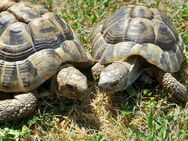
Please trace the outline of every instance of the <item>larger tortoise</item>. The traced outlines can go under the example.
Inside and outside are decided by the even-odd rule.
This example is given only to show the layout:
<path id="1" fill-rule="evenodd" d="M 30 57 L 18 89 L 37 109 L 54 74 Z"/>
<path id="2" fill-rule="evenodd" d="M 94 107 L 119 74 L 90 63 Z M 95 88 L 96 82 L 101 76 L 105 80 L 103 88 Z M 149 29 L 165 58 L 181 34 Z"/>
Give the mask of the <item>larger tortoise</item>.
<path id="1" fill-rule="evenodd" d="M 97 63 L 92 69 L 95 76 L 98 72 L 100 75 L 98 85 L 100 89 L 106 92 L 114 92 L 119 91 L 125 89 L 135 81 L 143 71 L 147 71 L 150 75 L 154 76 L 163 87 L 164 89 L 173 94 L 173 96 L 179 100 L 184 101 L 188 101 L 188 95 L 184 86 L 175 79 L 170 73 L 178 71 L 183 60 L 183 53 L 184 47 L 180 37 L 177 32 L 174 26 L 170 20 L 164 16 L 162 12 L 155 8 L 150 8 L 146 6 L 140 5 L 130 5 L 120 9 L 116 12 L 110 17 L 99 23 L 94 29 L 92 33 L 93 38 L 92 47 L 92 54 L 94 59 Z M 105 65 L 103 67 L 99 64 Z"/>
<path id="2" fill-rule="evenodd" d="M 89 61 L 87 55 L 81 46 L 73 31 L 60 16 L 48 11 L 45 7 L 41 6 L 27 4 L 21 2 L 17 3 L 10 0 L 0 1 L 0 91 L 4 94 L 0 101 L 0 122 L 15 120 L 25 116 L 32 112 L 36 105 L 37 94 L 35 90 L 47 80 L 53 76 L 55 76 L 55 86 L 52 86 L 53 90 L 59 94 L 75 92 L 81 92 L 87 90 L 87 81 L 85 76 L 84 78 L 79 71 L 70 66 L 64 67 L 61 65 L 68 63 L 70 63 L 79 67 L 88 65 Z M 55 74 L 59 71 L 56 78 Z"/>

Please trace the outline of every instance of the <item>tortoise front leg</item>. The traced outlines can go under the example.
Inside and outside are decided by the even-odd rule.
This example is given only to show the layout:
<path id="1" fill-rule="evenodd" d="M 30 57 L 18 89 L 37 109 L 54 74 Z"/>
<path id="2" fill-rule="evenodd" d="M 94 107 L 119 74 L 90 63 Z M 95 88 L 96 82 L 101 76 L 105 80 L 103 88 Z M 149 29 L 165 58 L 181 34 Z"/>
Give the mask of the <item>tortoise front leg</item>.
<path id="1" fill-rule="evenodd" d="M 171 93 L 174 98 L 182 102 L 186 102 L 188 99 L 188 94 L 184 85 L 183 85 L 173 77 L 170 73 L 166 73 L 161 70 L 157 69 L 155 69 L 154 72 L 154 74 L 156 78 L 159 83 L 164 89 L 165 90 L 170 93 Z"/>
<path id="2" fill-rule="evenodd" d="M 30 92 L 29 93 L 21 94 L 20 94 L 13 96 L 14 97 L 10 99 L 0 100 L 0 122 L 2 123 L 19 119 L 25 117 L 31 113 L 36 107 L 37 103 L 37 99 L 34 93 Z"/>
<path id="3" fill-rule="evenodd" d="M 52 84 L 52 91 L 56 93 L 59 96 L 64 96 L 68 98 L 74 99 L 78 99 L 78 100 L 82 99 L 87 92 L 88 89 L 87 80 L 86 76 L 84 75 L 78 70 L 72 66 L 70 65 L 64 65 L 66 66 L 62 66 L 60 70 L 54 78 L 53 77 Z"/>

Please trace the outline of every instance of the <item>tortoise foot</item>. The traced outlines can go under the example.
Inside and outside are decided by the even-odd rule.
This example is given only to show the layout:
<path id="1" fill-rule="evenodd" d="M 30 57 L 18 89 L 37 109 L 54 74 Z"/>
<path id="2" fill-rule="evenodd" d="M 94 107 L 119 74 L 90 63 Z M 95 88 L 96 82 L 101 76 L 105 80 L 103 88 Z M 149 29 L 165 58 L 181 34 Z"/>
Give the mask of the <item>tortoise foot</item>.
<path id="1" fill-rule="evenodd" d="M 0 100 L 0 122 L 2 123 L 6 122 L 20 119 L 27 116 L 28 115 L 36 108 L 37 102 L 36 96 L 33 93 L 29 92 L 31 93 L 19 94 L 12 97 L 14 98 L 9 98 L 4 100 Z"/>

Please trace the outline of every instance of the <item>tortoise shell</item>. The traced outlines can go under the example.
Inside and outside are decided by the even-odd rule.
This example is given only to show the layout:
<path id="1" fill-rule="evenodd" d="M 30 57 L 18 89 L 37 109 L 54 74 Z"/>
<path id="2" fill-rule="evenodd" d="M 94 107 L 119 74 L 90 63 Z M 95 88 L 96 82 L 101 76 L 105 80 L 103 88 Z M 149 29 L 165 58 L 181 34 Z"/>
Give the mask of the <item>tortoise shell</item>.
<path id="1" fill-rule="evenodd" d="M 88 61 L 85 52 L 79 43 L 75 35 L 70 27 L 66 23 L 66 22 L 57 15 L 49 11 L 41 6 L 35 6 L 20 2 L 16 3 L 10 0 L 4 0 L 0 2 L 0 91 L 9 92 L 23 92 L 32 90 L 38 87 L 45 81 L 55 74 L 62 63 L 70 62 L 77 63 Z"/>
<path id="2" fill-rule="evenodd" d="M 95 27 L 93 31 L 92 50 L 92 55 L 96 61 L 102 64 L 107 64 L 116 61 L 125 61 L 128 57 L 136 55 L 142 56 L 144 58 L 150 63 L 165 71 L 170 72 L 174 72 L 178 70 L 183 60 L 182 53 L 184 48 L 181 40 L 177 33 L 175 28 L 171 21 L 167 18 L 157 9 L 144 6 L 138 6 L 130 5 L 120 9 L 116 12 L 110 17 L 101 22 Z"/>

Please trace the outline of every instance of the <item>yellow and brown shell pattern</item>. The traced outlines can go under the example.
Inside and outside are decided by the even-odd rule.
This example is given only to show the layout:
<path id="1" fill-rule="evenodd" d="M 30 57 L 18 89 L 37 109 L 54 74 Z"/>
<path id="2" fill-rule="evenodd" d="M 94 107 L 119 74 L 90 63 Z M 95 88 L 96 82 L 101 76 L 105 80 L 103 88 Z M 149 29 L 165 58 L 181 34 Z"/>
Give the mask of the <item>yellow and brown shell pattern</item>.
<path id="1" fill-rule="evenodd" d="M 159 10 L 155 8 L 151 8 L 144 6 L 139 6 L 129 5 L 129 6 L 121 8 L 110 17 L 101 22 L 95 27 L 93 31 L 92 54 L 96 61 L 102 64 L 107 64 L 116 61 L 125 61 L 128 57 L 136 55 L 142 56 L 144 58 L 150 63 L 167 72 L 174 72 L 178 70 L 183 60 L 182 53 L 184 48 L 181 40 L 174 26 L 171 21 L 162 14 Z"/>
<path id="2" fill-rule="evenodd" d="M 66 23 L 66 22 L 57 15 L 51 12 L 48 12 L 48 10 L 41 6 L 35 6 L 20 2 L 16 3 L 10 0 L 4 0 L 0 2 L 0 91 L 9 92 L 23 92 L 32 90 L 38 87 L 45 81 L 55 74 L 62 63 L 71 62 L 85 62 L 87 59 L 86 55 L 83 49 L 80 45 L 72 30 Z"/>

